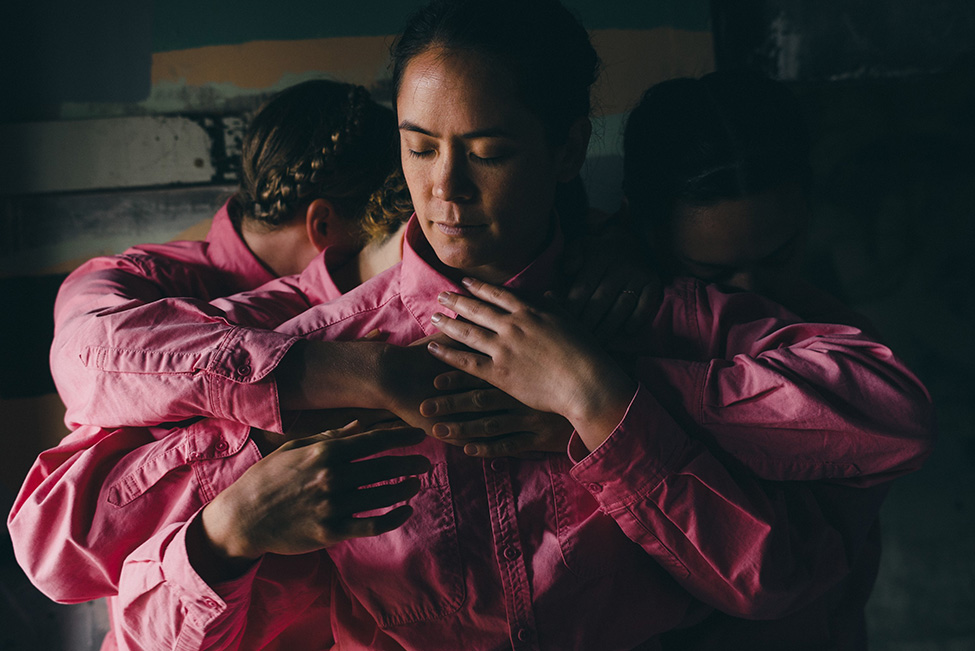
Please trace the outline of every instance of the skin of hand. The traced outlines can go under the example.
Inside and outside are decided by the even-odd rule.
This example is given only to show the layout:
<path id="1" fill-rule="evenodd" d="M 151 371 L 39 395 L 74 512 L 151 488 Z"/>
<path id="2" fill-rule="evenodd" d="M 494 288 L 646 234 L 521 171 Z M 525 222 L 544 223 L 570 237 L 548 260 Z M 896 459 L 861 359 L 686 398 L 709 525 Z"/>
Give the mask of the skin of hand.
<path id="1" fill-rule="evenodd" d="M 531 409 L 483 381 L 459 371 L 452 371 L 436 377 L 435 385 L 438 389 L 457 392 L 424 400 L 419 407 L 424 417 L 442 419 L 433 426 L 433 435 L 449 444 L 463 447 L 465 454 L 478 457 L 496 457 L 503 456 L 529 458 L 542 456 L 538 453 L 564 453 L 573 428 L 563 416 Z M 443 421 L 446 416 L 455 416 L 454 420 Z"/>
<path id="2" fill-rule="evenodd" d="M 250 435 L 257 445 L 262 455 L 266 456 L 286 442 L 304 438 L 324 431 L 342 428 L 346 424 L 357 421 L 363 429 L 372 429 L 380 426 L 385 427 L 394 422 L 405 427 L 406 423 L 388 411 L 373 409 L 350 408 L 346 409 L 333 409 L 307 410 L 299 412 L 287 423 L 284 434 L 252 427 Z"/>
<path id="3" fill-rule="evenodd" d="M 434 382 L 437 389 L 455 391 L 467 388 L 472 391 L 432 398 L 420 404 L 421 414 L 426 417 L 455 416 L 454 420 L 435 423 L 432 433 L 451 445 L 463 445 L 466 455 L 482 457 L 510 456 L 525 457 L 547 452 L 564 452 L 572 430 L 571 424 L 561 416 L 531 409 L 484 382 L 460 372 L 452 372 L 438 377 Z M 633 249 L 631 236 L 624 237 L 621 227 L 610 229 L 593 246 L 579 247 L 568 256 L 567 270 L 575 278 L 563 304 L 606 346 L 613 348 L 613 342 L 623 335 L 637 333 L 650 322 L 659 307 L 662 291 L 659 275 L 638 261 L 646 259 L 648 254 Z"/>
<path id="4" fill-rule="evenodd" d="M 441 304 L 457 313 L 463 320 L 451 318 L 441 313 L 434 314 L 433 323 L 446 335 L 469 350 L 433 341 L 427 344 L 431 354 L 451 366 L 489 383 L 531 408 L 562 415 L 569 420 L 589 450 L 593 450 L 612 433 L 624 414 L 635 391 L 637 385 L 598 345 L 587 332 L 555 307 L 537 307 L 519 299 L 508 290 L 467 277 L 463 282 L 473 298 L 444 291 L 438 298 Z"/>
<path id="5" fill-rule="evenodd" d="M 433 379 L 450 368 L 429 355 L 425 345 L 430 338 L 420 340 L 409 346 L 387 344 L 377 337 L 370 340 L 339 342 L 301 340 L 295 344 L 285 356 L 274 373 L 282 411 L 294 411 L 350 408 L 389 411 L 413 427 L 421 427 L 430 433 L 435 422 L 420 415 L 419 404 L 435 391 Z"/>
<path id="6" fill-rule="evenodd" d="M 412 508 L 404 503 L 420 490 L 420 482 L 416 476 L 432 469 L 429 460 L 419 455 L 390 455 L 364 459 L 374 455 L 415 445 L 425 438 L 422 430 L 406 427 L 397 427 L 364 431 L 356 421 L 343 428 L 288 442 L 254 465 L 203 509 L 193 542 L 188 540 L 191 563 L 205 580 L 224 580 L 236 574 L 265 553 L 290 555 L 312 552 L 351 538 L 375 536 L 399 527 L 411 516 Z M 397 506 L 388 512 L 368 517 L 354 517 L 360 513 Z"/>
<path id="7" fill-rule="evenodd" d="M 660 304 L 662 293 L 662 283 L 658 274 L 647 262 L 651 254 L 633 245 L 636 237 L 620 226 L 606 228 L 598 237 L 572 243 L 567 250 L 565 271 L 573 280 L 564 298 L 563 304 L 568 312 L 579 319 L 603 343 L 610 344 L 621 335 L 638 333 L 652 320 Z"/>

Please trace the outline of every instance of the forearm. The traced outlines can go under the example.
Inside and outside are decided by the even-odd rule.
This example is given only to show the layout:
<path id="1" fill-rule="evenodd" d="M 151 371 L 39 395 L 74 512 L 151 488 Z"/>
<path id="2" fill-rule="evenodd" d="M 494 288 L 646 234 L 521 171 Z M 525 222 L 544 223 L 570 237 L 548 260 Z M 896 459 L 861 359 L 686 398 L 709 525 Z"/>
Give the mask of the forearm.
<path id="1" fill-rule="evenodd" d="M 116 593 L 123 559 L 155 532 L 173 522 L 184 521 L 260 459 L 255 446 L 249 444 L 248 427 L 226 421 L 201 421 L 175 432 L 133 428 L 109 430 L 88 427 L 70 434 L 59 446 L 40 455 L 20 491 L 7 523 L 18 560 L 35 584 L 52 599 L 64 602 L 86 601 Z"/>
<path id="2" fill-rule="evenodd" d="M 724 455 L 687 436 L 644 388 L 640 389 L 618 429 L 594 452 L 587 455 L 577 444 L 569 449 L 577 463 L 571 474 L 594 495 L 602 510 L 614 518 L 626 535 L 637 543 L 690 592 L 709 605 L 737 616 L 759 618 L 779 616 L 817 597 L 847 574 L 851 557 L 879 507 L 879 500 L 836 501 L 829 516 L 807 484 L 763 482 Z M 847 519 L 840 521 L 832 514 L 850 508 Z"/>
<path id="3" fill-rule="evenodd" d="M 383 364 L 389 347 L 385 344 L 369 342 L 339 342 L 302 340 L 285 355 L 275 372 L 281 407 L 285 410 L 348 408 L 385 409 L 390 406 L 380 388 Z"/>
<path id="4" fill-rule="evenodd" d="M 931 398 L 922 383 L 888 348 L 871 335 L 851 326 L 796 322 L 778 306 L 748 293 L 725 294 L 710 286 L 686 283 L 675 285 L 674 292 L 683 292 L 682 301 L 668 301 L 655 323 L 660 328 L 673 327 L 680 342 L 698 342 L 675 352 L 684 359 L 671 359 L 673 345 L 654 355 L 635 360 L 632 371 L 688 430 L 699 431 L 704 440 L 712 441 L 762 478 L 774 480 L 848 479 L 861 484 L 882 482 L 919 468 L 932 449 L 936 432 Z"/>
<path id="5" fill-rule="evenodd" d="M 66 420 L 70 428 L 88 424 L 106 427 L 154 425 L 199 416 L 237 418 L 264 429 L 280 428 L 275 385 L 265 379 L 296 338 L 267 330 L 276 323 L 239 325 L 227 312 L 206 302 L 214 288 L 207 286 L 206 276 L 176 263 L 143 255 L 127 255 L 95 260 L 75 271 L 61 287 L 55 309 L 55 335 L 51 352 L 52 374 L 67 408 Z"/>

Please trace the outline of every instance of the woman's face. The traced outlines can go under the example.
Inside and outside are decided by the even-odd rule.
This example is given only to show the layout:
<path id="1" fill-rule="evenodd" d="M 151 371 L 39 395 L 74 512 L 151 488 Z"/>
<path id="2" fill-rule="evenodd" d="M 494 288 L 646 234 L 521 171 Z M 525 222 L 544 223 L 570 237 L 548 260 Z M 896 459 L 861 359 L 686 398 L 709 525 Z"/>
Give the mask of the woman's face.
<path id="1" fill-rule="evenodd" d="M 802 190 L 797 184 L 787 184 L 770 191 L 708 205 L 677 203 L 672 218 L 673 229 L 670 255 L 677 273 L 694 276 L 703 280 L 760 292 L 773 287 L 797 270 L 807 228 L 808 214 Z"/>
<path id="2" fill-rule="evenodd" d="M 537 255 L 551 236 L 553 202 L 557 181 L 572 179 L 581 163 L 570 156 L 571 144 L 553 148 L 546 142 L 544 124 L 524 106 L 506 69 L 471 52 L 434 48 L 415 56 L 405 68 L 397 99 L 403 168 L 420 226 L 433 249 L 443 264 L 485 281 L 503 282 L 519 271 Z"/>

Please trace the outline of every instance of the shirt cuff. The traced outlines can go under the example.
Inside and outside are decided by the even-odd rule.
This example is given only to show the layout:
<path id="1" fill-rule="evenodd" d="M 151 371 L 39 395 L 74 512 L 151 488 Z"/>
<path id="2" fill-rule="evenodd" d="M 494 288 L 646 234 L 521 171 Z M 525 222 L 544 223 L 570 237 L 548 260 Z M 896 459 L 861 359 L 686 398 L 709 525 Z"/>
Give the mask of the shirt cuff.
<path id="1" fill-rule="evenodd" d="M 257 561 L 243 575 L 235 579 L 212 586 L 205 582 L 193 568 L 189 558 L 186 543 L 186 534 L 193 522 L 202 515 L 202 509 L 181 527 L 165 550 L 162 561 L 162 569 L 166 582 L 176 589 L 180 597 L 180 602 L 194 621 L 199 622 L 204 629 L 208 624 L 228 611 L 248 608 L 254 580 L 262 560 Z"/>
<path id="2" fill-rule="evenodd" d="M 692 441 L 651 393 L 640 383 L 622 419 L 610 436 L 594 450 L 588 453 L 577 432 L 573 432 L 569 442 L 568 455 L 574 466 L 569 473 L 585 487 L 606 510 L 616 510 L 642 499 L 669 474 L 679 468 L 684 455 L 693 445 Z"/>
<path id="3" fill-rule="evenodd" d="M 277 386 L 271 374 L 289 350 L 301 338 L 272 331 L 246 328 L 238 328 L 221 346 L 222 354 L 215 355 L 206 370 L 212 375 L 209 382 L 210 402 L 214 414 L 222 418 L 233 420 L 274 432 L 283 433 L 283 427 Z M 219 381 L 219 377 L 230 381 Z"/>

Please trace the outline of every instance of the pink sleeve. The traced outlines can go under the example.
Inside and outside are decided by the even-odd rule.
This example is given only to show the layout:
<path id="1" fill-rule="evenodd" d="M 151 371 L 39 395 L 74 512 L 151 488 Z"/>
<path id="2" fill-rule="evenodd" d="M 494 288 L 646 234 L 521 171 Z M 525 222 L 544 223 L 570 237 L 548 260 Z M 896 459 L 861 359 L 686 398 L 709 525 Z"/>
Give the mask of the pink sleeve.
<path id="1" fill-rule="evenodd" d="M 827 486 L 817 487 L 805 482 L 771 482 L 758 479 L 746 469 L 686 435 L 642 384 L 617 429 L 602 445 L 586 456 L 575 434 L 569 448 L 577 463 L 571 474 L 591 492 L 603 511 L 615 519 L 624 533 L 648 553 L 687 590 L 702 602 L 736 617 L 765 619 L 781 616 L 814 600 L 844 577 L 876 514 L 886 488 L 881 485 L 859 490 L 856 499 L 842 499 Z"/>
<path id="2" fill-rule="evenodd" d="M 50 598 L 58 602 L 75 603 L 116 594 L 123 559 L 153 533 L 172 522 L 184 521 L 239 477 L 261 457 L 248 435 L 250 427 L 228 421 L 202 420 L 178 431 L 125 428 L 110 430 L 86 427 L 72 433 L 58 446 L 41 454 L 33 465 L 8 517 L 8 527 L 17 560 L 33 583 Z"/>
<path id="3" fill-rule="evenodd" d="M 691 593 L 719 610 L 741 617 L 776 617 L 810 602 L 845 576 L 877 515 L 891 478 L 918 469 L 933 447 L 934 429 L 932 401 L 922 384 L 885 346 L 853 327 L 799 323 L 782 309 L 750 293 L 726 294 L 697 283 L 679 283 L 658 316 L 657 331 L 677 335 L 662 344 L 683 347 L 682 356 L 695 361 L 649 358 L 638 361 L 636 372 L 641 383 L 622 421 L 609 438 L 590 454 L 575 434 L 568 449 L 576 465 L 572 472 L 630 538 L 641 545 Z"/>
<path id="4" fill-rule="evenodd" d="M 672 302 L 658 316 L 658 327 L 670 328 L 683 340 L 697 342 L 695 350 L 685 352 L 687 361 L 648 356 L 637 362 L 636 377 L 646 385 L 686 430 L 726 451 L 762 478 L 785 480 L 844 480 L 860 485 L 881 482 L 918 469 L 932 450 L 936 428 L 932 400 L 922 383 L 889 348 L 852 326 L 794 322 L 796 318 L 775 304 L 749 293 L 726 294 L 713 286 L 689 283 L 677 286 L 684 300 Z"/>
<path id="5" fill-rule="evenodd" d="M 315 639 L 293 640 L 297 648 L 330 648 L 333 642 L 330 631 L 329 600 L 332 566 L 327 554 L 315 553 L 296 556 L 265 556 L 238 579 L 211 586 L 196 573 L 188 557 L 186 536 L 197 514 L 186 523 L 172 525 L 160 531 L 132 553 L 123 566 L 118 596 L 112 604 L 113 631 L 121 649 L 233 650 L 263 648 L 298 619 L 313 617 Z"/>
<path id="6" fill-rule="evenodd" d="M 121 650 L 167 649 L 193 650 L 200 649 L 242 650 L 243 636 L 255 577 L 260 566 L 259 561 L 238 579 L 212 587 L 196 574 L 187 558 L 185 537 L 190 522 L 169 525 L 149 539 L 131 554 L 124 564 L 118 596 L 112 603 L 113 632 Z"/>
<path id="7" fill-rule="evenodd" d="M 291 291 L 291 301 L 282 303 L 279 311 L 270 314 L 261 309 L 247 310 L 245 300 L 232 313 L 208 303 L 215 285 L 205 269 L 155 256 L 134 253 L 91 260 L 70 275 L 61 288 L 55 307 L 55 334 L 51 355 L 52 374 L 67 408 L 66 421 L 71 430 L 84 423 L 110 427 L 125 425 L 151 425 L 199 416 L 231 418 L 268 430 L 282 430 L 276 386 L 270 374 L 297 338 L 270 331 L 279 322 L 308 307 L 304 296 Z"/>

